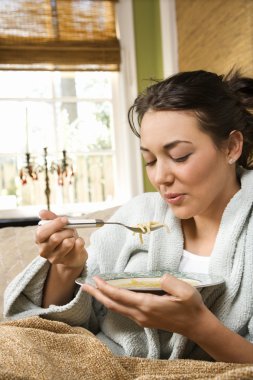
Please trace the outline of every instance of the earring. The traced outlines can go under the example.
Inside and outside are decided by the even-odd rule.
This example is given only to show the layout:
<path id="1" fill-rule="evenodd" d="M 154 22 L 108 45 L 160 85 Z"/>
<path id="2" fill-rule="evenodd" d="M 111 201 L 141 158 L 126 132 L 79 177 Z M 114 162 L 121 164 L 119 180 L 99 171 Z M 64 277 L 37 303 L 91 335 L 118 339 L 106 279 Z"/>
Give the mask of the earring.
<path id="1" fill-rule="evenodd" d="M 229 158 L 228 163 L 230 164 L 232 164 L 236 161 L 232 158 Z"/>

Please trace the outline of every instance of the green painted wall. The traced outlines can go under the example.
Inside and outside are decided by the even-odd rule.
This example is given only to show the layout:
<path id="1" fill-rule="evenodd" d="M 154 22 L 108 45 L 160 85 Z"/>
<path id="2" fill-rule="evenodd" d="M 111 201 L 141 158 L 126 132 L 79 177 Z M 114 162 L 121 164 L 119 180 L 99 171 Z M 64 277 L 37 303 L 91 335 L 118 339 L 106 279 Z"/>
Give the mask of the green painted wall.
<path id="1" fill-rule="evenodd" d="M 132 0 L 133 8 L 136 55 L 138 90 L 140 92 L 151 83 L 151 79 L 163 79 L 162 45 L 161 42 L 161 34 L 160 15 L 159 0 Z M 154 189 L 150 183 L 146 175 L 145 169 L 143 166 L 144 186 L 145 193 L 147 191 L 154 191 Z"/>

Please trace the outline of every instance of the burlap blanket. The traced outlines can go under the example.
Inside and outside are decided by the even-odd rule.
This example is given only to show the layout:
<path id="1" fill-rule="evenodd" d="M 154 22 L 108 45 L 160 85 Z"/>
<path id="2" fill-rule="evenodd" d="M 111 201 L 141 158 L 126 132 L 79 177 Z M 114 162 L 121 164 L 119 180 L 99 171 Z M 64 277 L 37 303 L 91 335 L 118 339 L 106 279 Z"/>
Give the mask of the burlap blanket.
<path id="1" fill-rule="evenodd" d="M 84 379 L 91 380 L 163 380 L 167 379 L 171 380 L 198 379 L 253 379 L 253 365 L 247 365 L 227 363 L 216 363 L 188 360 L 158 360 L 137 358 L 115 357 L 91 332 L 79 327 L 72 327 L 63 323 L 47 320 L 37 317 L 33 317 L 22 320 L 0 323 L 0 380 L 7 380 L 52 380 L 80 380 Z"/>

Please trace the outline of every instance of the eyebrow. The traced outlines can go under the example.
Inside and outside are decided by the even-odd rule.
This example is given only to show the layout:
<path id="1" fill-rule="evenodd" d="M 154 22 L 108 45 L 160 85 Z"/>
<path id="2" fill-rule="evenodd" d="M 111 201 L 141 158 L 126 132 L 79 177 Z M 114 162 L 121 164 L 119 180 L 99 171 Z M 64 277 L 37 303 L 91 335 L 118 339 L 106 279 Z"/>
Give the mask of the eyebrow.
<path id="1" fill-rule="evenodd" d="M 169 150 L 173 148 L 179 144 L 181 143 L 192 144 L 190 141 L 180 140 L 176 140 L 174 141 L 173 141 L 164 145 L 162 149 Z M 144 147 L 140 146 L 140 150 L 142 151 L 149 152 L 149 149 L 148 149 Z"/>

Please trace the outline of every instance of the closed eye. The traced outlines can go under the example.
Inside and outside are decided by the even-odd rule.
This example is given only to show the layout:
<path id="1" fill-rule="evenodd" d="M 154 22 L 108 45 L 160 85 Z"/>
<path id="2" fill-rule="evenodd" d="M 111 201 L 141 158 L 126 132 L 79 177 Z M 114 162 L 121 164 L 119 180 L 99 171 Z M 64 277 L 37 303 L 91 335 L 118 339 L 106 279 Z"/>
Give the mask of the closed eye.
<path id="1" fill-rule="evenodd" d="M 187 160 L 188 158 L 192 153 L 188 154 L 184 156 L 176 158 L 171 158 L 174 160 L 172 161 L 179 162 L 183 162 Z"/>
<path id="2" fill-rule="evenodd" d="M 191 153 L 187 154 L 187 155 L 176 158 L 171 157 L 171 158 L 174 162 L 178 162 L 178 163 L 186 161 L 188 158 L 192 153 Z M 147 166 L 151 166 L 155 164 L 157 160 L 156 159 L 145 163 L 146 168 Z"/>
<path id="3" fill-rule="evenodd" d="M 146 161 L 145 166 L 151 166 L 155 164 L 156 160 L 154 160 L 152 161 L 147 162 Z"/>

